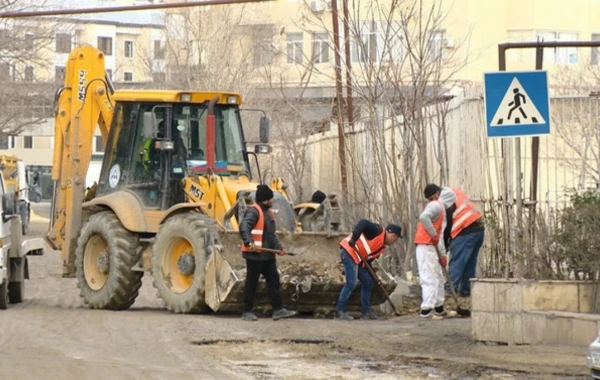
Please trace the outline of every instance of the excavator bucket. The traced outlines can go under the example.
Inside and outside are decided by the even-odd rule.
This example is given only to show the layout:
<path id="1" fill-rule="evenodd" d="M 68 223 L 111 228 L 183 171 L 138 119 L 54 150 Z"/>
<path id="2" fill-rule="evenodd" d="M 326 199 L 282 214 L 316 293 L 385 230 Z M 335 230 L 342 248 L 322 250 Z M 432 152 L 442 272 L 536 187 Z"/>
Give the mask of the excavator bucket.
<path id="1" fill-rule="evenodd" d="M 340 257 L 339 241 L 348 234 L 339 233 L 300 232 L 302 233 L 280 233 L 278 237 L 284 248 L 302 253 L 294 256 L 277 256 L 284 307 L 302 312 L 325 316 L 334 312 L 340 292 L 345 283 L 344 272 Z M 222 231 L 220 238 L 223 256 L 208 264 L 206 278 L 206 291 L 207 303 L 215 311 L 214 305 L 218 305 L 218 309 L 224 311 L 242 311 L 243 293 L 246 265 L 241 253 L 241 242 L 238 231 Z M 255 308 L 266 312 L 270 307 L 270 300 L 265 281 L 261 278 L 255 297 Z M 360 310 L 360 286 L 357 286 L 348 303 L 347 310 L 352 311 Z M 390 294 L 397 286 L 392 277 L 385 273 L 378 272 L 384 287 Z M 373 287 L 372 304 L 376 305 L 385 302 L 384 296 Z"/>
<path id="2" fill-rule="evenodd" d="M 226 300 L 229 294 L 235 285 L 239 280 L 232 268 L 219 252 L 214 252 L 209 258 L 206 266 L 205 281 L 205 303 L 214 311 L 218 311 L 222 302 Z"/>

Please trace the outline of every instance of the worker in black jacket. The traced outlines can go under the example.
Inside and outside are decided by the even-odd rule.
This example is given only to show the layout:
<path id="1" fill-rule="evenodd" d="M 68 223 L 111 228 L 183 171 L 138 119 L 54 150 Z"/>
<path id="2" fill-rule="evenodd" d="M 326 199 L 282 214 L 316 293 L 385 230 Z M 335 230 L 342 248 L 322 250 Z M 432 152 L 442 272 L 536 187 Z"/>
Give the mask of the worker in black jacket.
<path id="1" fill-rule="evenodd" d="M 384 229 L 380 225 L 365 219 L 361 219 L 356 225 L 352 233 L 340 242 L 341 252 L 341 258 L 345 271 L 346 283 L 342 289 L 339 298 L 337 306 L 336 319 L 347 320 L 353 320 L 352 316 L 345 312 L 346 304 L 359 279 L 361 283 L 361 305 L 362 319 L 371 320 L 377 319 L 377 317 L 371 310 L 371 293 L 373 282 L 370 274 L 366 268 L 364 262 L 370 262 L 383 254 L 386 247 L 392 244 L 402 237 L 402 230 L 400 226 L 395 224 L 390 224 Z"/>
<path id="2" fill-rule="evenodd" d="M 275 218 L 271 208 L 273 204 L 273 191 L 266 185 L 258 185 L 255 197 L 255 203 L 247 209 L 241 222 L 239 230 L 243 242 L 242 254 L 246 261 L 247 274 L 244 290 L 244 307 L 242 319 L 249 321 L 256 321 L 257 317 L 252 313 L 254 298 L 260 275 L 264 275 L 272 304 L 272 319 L 277 320 L 294 316 L 296 312 L 283 308 L 280 287 L 280 281 L 277 269 L 275 254 L 268 252 L 261 252 L 261 248 L 274 249 L 280 251 L 277 255 L 284 255 L 285 252 L 278 240 L 276 234 Z"/>

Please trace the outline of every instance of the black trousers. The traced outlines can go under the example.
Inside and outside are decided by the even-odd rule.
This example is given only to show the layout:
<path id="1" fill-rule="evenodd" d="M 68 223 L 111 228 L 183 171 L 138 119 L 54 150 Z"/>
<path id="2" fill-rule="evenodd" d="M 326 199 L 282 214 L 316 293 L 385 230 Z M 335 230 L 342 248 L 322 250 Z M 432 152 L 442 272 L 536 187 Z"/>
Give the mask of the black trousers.
<path id="1" fill-rule="evenodd" d="M 272 307 L 274 311 L 282 308 L 282 299 L 280 289 L 280 281 L 275 260 L 262 261 L 258 260 L 246 259 L 247 272 L 244 290 L 244 312 L 248 312 L 252 311 L 254 304 L 254 298 L 261 273 L 266 280 L 267 286 L 271 301 Z"/>

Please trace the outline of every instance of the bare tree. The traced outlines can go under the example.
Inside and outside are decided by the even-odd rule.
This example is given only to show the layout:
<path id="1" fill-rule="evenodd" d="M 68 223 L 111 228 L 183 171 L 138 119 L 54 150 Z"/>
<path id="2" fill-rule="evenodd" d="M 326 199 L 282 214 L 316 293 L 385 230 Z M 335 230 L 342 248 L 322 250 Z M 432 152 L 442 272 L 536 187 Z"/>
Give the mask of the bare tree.
<path id="1" fill-rule="evenodd" d="M 403 0 L 368 2 L 358 0 L 349 2 L 350 67 L 346 73 L 352 78 L 355 109 L 353 131 L 346 127 L 350 185 L 349 203 L 353 207 L 346 206 L 351 222 L 360 217 L 367 217 L 383 222 L 392 220 L 404 222 L 406 241 L 394 259 L 395 267 L 411 268 L 412 237 L 422 203 L 422 189 L 427 182 L 435 181 L 443 183 L 449 181 L 447 138 L 445 118 L 448 113 L 454 74 L 466 64 L 466 58 L 457 54 L 458 49 L 447 49 L 447 38 L 443 27 L 447 11 L 440 0 L 432 2 Z M 298 24 L 309 30 L 326 30 L 332 40 L 331 26 L 325 16 L 306 13 Z M 465 41 L 457 41 L 455 46 L 459 46 Z"/>
<path id="2" fill-rule="evenodd" d="M 52 92 L 50 86 L 42 84 L 49 76 L 50 69 L 47 64 L 47 57 L 55 37 L 55 32 L 58 28 L 57 23 L 51 20 L 33 19 L 10 19 L 2 18 L 0 22 L 0 86 L 0 139 L 3 146 L 7 147 L 8 136 L 14 136 L 40 124 L 43 120 L 52 115 L 52 106 L 50 101 Z M 0 0 L 0 11 L 24 11 L 45 4 L 34 4 L 30 1 Z"/>

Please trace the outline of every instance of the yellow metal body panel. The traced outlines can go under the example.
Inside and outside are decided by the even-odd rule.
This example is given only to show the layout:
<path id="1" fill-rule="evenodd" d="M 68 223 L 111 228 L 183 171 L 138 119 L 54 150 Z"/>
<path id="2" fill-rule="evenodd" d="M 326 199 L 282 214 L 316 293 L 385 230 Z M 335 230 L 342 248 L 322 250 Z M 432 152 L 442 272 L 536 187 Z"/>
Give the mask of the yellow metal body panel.
<path id="1" fill-rule="evenodd" d="M 315 210 L 321 205 L 317 203 L 304 203 L 300 204 L 294 205 L 294 210 L 300 210 L 305 208 Z"/>
<path id="2" fill-rule="evenodd" d="M 237 99 L 235 104 L 242 105 L 242 97 L 240 94 L 232 92 L 209 92 L 187 91 L 157 90 L 117 90 L 111 97 L 113 101 L 120 102 L 155 102 L 178 103 L 203 103 L 217 97 L 219 98 L 218 103 L 221 104 L 227 104 L 230 97 L 234 97 Z M 192 99 L 188 102 L 181 102 L 181 94 L 190 94 Z"/>
<path id="3" fill-rule="evenodd" d="M 141 203 L 135 195 L 128 191 L 118 191 L 107 195 L 96 198 L 83 204 L 83 208 L 86 213 L 94 213 L 98 208 L 111 209 L 117 216 L 125 229 L 134 232 L 146 232 L 148 229 L 145 213 L 141 206 Z"/>
<path id="4" fill-rule="evenodd" d="M 225 214 L 230 210 L 237 200 L 237 194 L 241 191 L 255 191 L 258 184 L 250 181 L 248 177 L 244 175 L 233 177 L 222 177 L 215 175 L 208 175 L 195 178 L 189 176 L 185 181 L 184 189 L 187 195 L 192 202 L 199 202 L 204 203 L 200 206 L 202 211 L 213 219 L 217 221 L 219 225 L 225 227 Z M 238 230 L 238 224 L 234 218 L 230 219 L 232 230 Z"/>

